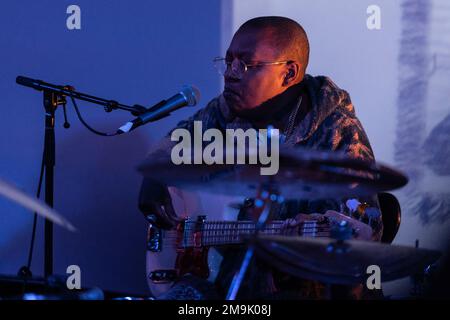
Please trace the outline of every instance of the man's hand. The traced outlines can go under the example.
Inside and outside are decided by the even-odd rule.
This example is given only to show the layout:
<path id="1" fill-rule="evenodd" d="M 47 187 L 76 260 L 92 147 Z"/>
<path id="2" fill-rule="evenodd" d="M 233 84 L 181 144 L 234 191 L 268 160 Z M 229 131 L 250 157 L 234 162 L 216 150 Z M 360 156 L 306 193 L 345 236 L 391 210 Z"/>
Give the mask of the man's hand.
<path id="1" fill-rule="evenodd" d="M 295 227 L 306 221 L 313 221 L 322 222 L 325 218 L 326 217 L 322 214 L 316 213 L 310 214 L 306 214 L 300 213 L 294 218 L 286 219 L 283 225 L 283 227 L 287 227 L 287 228 L 291 227 Z"/>
<path id="2" fill-rule="evenodd" d="M 360 221 L 359 221 L 333 210 L 329 210 L 324 214 L 320 214 L 316 213 L 312 214 L 305 214 L 301 213 L 297 215 L 294 219 L 287 219 L 285 222 L 283 227 L 288 229 L 297 227 L 297 226 L 306 221 L 317 220 L 315 221 L 321 222 L 328 218 L 331 227 L 334 224 L 338 224 L 342 221 L 347 221 L 349 225 L 354 231 L 354 239 L 368 241 L 372 240 L 372 228 L 368 225 Z"/>
<path id="3" fill-rule="evenodd" d="M 157 226 L 163 229 L 173 229 L 181 219 L 176 214 L 172 204 L 172 200 L 169 192 L 167 186 L 148 178 L 144 178 L 139 195 L 139 208 L 146 217 L 153 215 L 156 219 L 153 223 Z"/>

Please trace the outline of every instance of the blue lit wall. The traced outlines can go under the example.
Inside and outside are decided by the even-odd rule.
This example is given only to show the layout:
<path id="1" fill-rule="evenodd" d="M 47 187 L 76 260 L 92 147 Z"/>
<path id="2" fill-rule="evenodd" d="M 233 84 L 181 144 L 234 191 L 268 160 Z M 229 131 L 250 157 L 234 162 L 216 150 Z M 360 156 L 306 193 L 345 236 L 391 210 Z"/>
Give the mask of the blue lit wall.
<path id="1" fill-rule="evenodd" d="M 15 84 L 16 75 L 23 75 L 58 84 L 71 84 L 79 91 L 119 101 L 126 104 L 150 105 L 177 92 L 183 84 L 195 84 L 201 91 L 203 104 L 220 92 L 220 79 L 209 61 L 220 53 L 220 1 L 112 1 L 108 0 L 46 1 L 2 1 L 0 13 L 0 115 L 2 130 L 0 137 L 0 177 L 32 195 L 36 192 L 43 145 L 44 123 L 42 93 Z M 65 274 L 67 265 L 76 264 L 82 268 L 82 287 L 98 286 L 104 289 L 141 293 L 147 292 L 145 277 L 145 221 L 137 208 L 137 196 L 141 179 L 133 167 L 144 158 L 149 146 L 177 122 L 195 111 L 191 109 L 180 110 L 172 117 L 141 128 L 128 135 L 110 138 L 96 136 L 86 130 L 76 118 L 73 108 L 69 103 L 68 114 L 71 126 L 69 130 L 64 129 L 62 109 L 57 110 L 56 129 L 55 208 L 78 227 L 78 233 L 70 233 L 55 226 L 55 274 Z M 31 213 L 0 197 L 0 274 L 15 274 L 26 262 L 33 218 Z M 107 114 L 99 107 L 81 102 L 79 106 L 87 122 L 97 129 L 111 132 L 133 117 L 122 110 Z M 32 270 L 35 275 L 43 275 L 43 223 L 41 219 L 38 224 L 37 240 Z M 66 26 L 66 9 L 71 3 L 81 7 L 81 30 L 68 30 Z"/>

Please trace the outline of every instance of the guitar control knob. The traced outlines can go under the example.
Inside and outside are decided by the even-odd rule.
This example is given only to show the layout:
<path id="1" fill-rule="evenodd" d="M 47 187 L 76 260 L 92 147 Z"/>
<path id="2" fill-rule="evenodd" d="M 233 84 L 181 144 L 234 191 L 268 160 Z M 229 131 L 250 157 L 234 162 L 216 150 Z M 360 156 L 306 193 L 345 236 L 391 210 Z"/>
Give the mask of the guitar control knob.
<path id="1" fill-rule="evenodd" d="M 150 224 L 148 229 L 147 238 L 147 250 L 151 251 L 152 252 L 158 252 L 162 251 L 162 231 L 157 227 L 151 224 Z"/>

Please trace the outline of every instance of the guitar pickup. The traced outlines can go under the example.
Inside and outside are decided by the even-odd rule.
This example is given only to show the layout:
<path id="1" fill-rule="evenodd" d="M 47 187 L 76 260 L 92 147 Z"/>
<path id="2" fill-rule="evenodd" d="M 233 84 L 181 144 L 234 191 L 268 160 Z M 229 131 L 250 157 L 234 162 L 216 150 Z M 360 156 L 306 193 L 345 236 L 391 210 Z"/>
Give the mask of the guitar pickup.
<path id="1" fill-rule="evenodd" d="M 149 273 L 148 278 L 154 283 L 167 283 L 175 281 L 178 278 L 176 270 L 172 269 L 167 269 L 169 270 L 155 270 Z"/>

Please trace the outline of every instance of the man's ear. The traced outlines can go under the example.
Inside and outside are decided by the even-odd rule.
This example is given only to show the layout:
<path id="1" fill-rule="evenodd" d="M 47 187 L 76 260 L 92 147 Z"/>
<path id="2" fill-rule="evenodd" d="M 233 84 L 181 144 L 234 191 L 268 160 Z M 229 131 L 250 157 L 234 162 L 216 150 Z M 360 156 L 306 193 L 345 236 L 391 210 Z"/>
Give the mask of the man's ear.
<path id="1" fill-rule="evenodd" d="M 289 66 L 288 67 L 283 83 L 284 86 L 288 86 L 296 82 L 300 76 L 300 72 L 299 74 L 300 69 L 298 64 L 296 63 L 291 63 L 287 65 Z"/>

